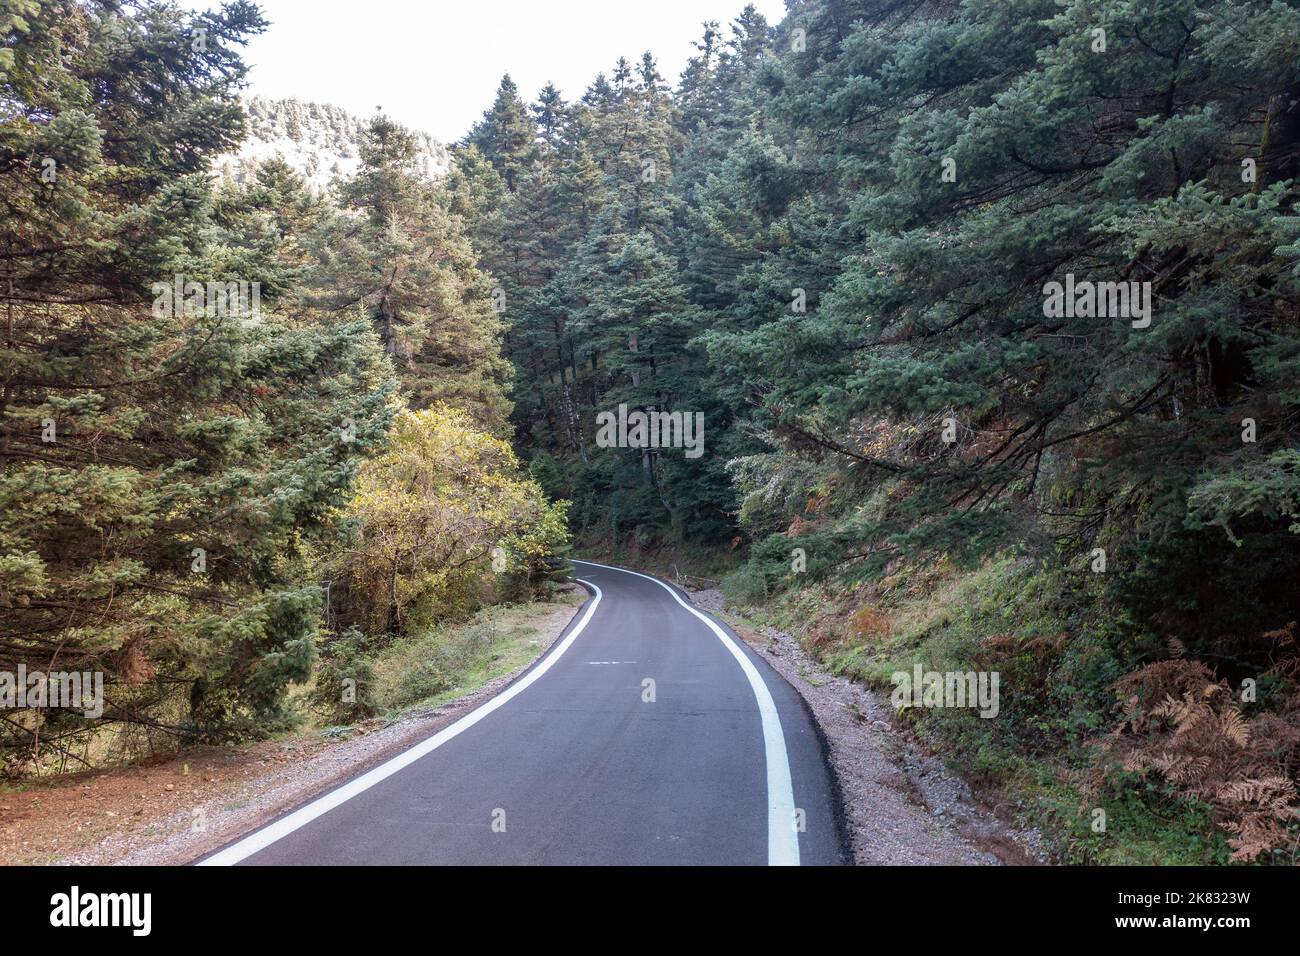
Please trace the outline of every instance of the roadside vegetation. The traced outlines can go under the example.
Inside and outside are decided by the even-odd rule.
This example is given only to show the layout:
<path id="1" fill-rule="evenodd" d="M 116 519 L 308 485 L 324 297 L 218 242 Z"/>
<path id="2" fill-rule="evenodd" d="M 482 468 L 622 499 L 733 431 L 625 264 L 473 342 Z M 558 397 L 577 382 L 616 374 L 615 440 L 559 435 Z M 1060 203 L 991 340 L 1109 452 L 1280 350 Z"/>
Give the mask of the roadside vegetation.
<path id="1" fill-rule="evenodd" d="M 463 621 L 439 623 L 382 641 L 367 641 L 355 631 L 330 644 L 313 683 L 304 689 L 305 711 L 318 730 L 343 727 L 372 718 L 392 720 L 414 708 L 433 708 L 478 689 L 492 679 L 518 670 L 537 658 L 560 628 L 552 626 L 586 598 L 582 590 L 547 588 L 533 601 L 488 604 Z M 356 680 L 355 696 L 342 697 L 340 689 L 348 679 Z"/>
<path id="2" fill-rule="evenodd" d="M 436 725 L 427 721 L 452 719 L 435 712 L 458 707 L 457 702 L 526 667 L 552 643 L 586 596 L 580 589 L 567 589 L 535 601 L 483 608 L 461 624 L 443 624 L 423 634 L 397 641 L 374 656 L 372 690 L 377 707 L 374 717 L 332 724 L 329 711 L 312 705 L 313 682 L 291 688 L 288 705 L 300 718 L 294 728 L 261 740 L 163 750 L 129 766 L 0 781 L 0 834 L 11 844 L 3 862 L 9 865 L 79 862 L 122 863 L 121 855 L 154 849 L 150 862 L 188 862 L 194 855 L 204 835 L 193 826 L 200 819 L 215 828 L 234 827 L 277 801 L 290 806 L 332 775 L 353 773 L 350 761 L 364 762 L 405 741 L 407 746 Z"/>
<path id="3" fill-rule="evenodd" d="M 877 584 L 846 589 L 822 585 L 785 593 L 754 605 L 743 571 L 724 579 L 723 590 L 742 614 L 795 635 L 830 671 L 859 679 L 889 698 L 898 672 L 911 675 L 916 664 L 935 672 L 997 672 L 1000 676 L 1000 714 L 990 720 L 969 709 L 905 706 L 897 711 L 898 720 L 970 783 L 979 797 L 1012 822 L 1037 828 L 1054 860 L 1092 864 L 1211 864 L 1228 862 L 1232 852 L 1221 814 L 1186 790 L 1124 767 L 1124 755 L 1109 745 L 1121 702 L 1116 683 L 1137 661 L 1117 656 L 1100 623 L 1076 614 L 1075 630 L 1061 629 L 1060 621 L 1070 620 L 1062 587 L 1017 559 L 1001 558 L 971 572 L 945 565 L 890 574 Z M 1171 736 L 1166 732 L 1151 734 L 1146 752 L 1159 755 Z M 1104 833 L 1094 830 L 1096 808 L 1106 810 Z M 1286 855 L 1268 853 L 1269 860 L 1292 862 Z M 1216 741 L 1209 741 L 1199 757 L 1212 754 Z"/>

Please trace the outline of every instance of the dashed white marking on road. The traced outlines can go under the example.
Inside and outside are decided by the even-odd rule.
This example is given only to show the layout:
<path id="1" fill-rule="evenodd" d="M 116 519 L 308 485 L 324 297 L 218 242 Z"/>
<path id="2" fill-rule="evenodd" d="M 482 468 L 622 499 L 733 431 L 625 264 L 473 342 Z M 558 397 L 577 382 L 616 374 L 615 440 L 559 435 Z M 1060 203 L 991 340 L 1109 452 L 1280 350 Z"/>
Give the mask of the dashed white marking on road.
<path id="1" fill-rule="evenodd" d="M 791 775 L 783 731 L 775 703 L 761 675 L 743 651 L 718 624 L 680 597 L 676 590 L 654 577 L 637 572 L 587 561 L 572 559 L 573 564 L 585 564 L 644 578 L 664 588 L 676 602 L 707 625 L 736 659 L 749 682 L 759 708 L 765 748 L 768 806 L 768 849 L 769 865 L 800 865 L 800 856 L 797 832 L 792 824 L 795 814 Z"/>
<path id="2" fill-rule="evenodd" d="M 362 775 L 198 863 L 202 866 L 233 865 L 262 850 L 413 763 L 476 724 L 532 685 L 548 671 L 573 643 L 589 623 L 602 597 L 601 588 L 582 579 L 576 579 L 594 590 L 594 596 L 576 625 L 553 650 L 525 675 L 496 696 L 437 733 Z"/>

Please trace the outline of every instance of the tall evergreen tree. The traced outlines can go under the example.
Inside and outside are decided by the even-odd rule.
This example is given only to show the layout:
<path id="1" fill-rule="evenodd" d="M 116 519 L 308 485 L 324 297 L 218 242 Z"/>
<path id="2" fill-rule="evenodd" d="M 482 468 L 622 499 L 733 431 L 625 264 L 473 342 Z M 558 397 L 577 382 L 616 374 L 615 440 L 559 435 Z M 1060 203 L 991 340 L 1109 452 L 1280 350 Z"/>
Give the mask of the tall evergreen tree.
<path id="1" fill-rule="evenodd" d="M 479 270 L 461 222 L 437 187 L 423 177 L 415 137 L 382 115 L 371 121 L 360 147 L 362 166 L 354 177 L 338 185 L 338 201 L 343 213 L 320 232 L 317 251 L 321 266 L 313 280 L 320 289 L 319 302 L 337 313 L 359 308 L 371 319 L 385 350 L 397 370 L 410 403 L 417 408 L 445 400 L 470 411 L 479 423 L 495 431 L 503 427 L 508 405 L 504 393 L 510 369 L 499 354 L 500 325 L 492 306 L 491 279 Z"/>
<path id="2" fill-rule="evenodd" d="M 0 308 L 5 323 L 0 356 L 0 591 L 0 669 L 103 671 L 106 676 L 104 720 L 212 737 L 274 727 L 288 682 L 309 675 L 321 601 L 302 554 L 347 492 L 358 458 L 387 427 L 388 383 L 380 354 L 364 322 L 310 328 L 283 319 L 277 310 L 295 254 L 281 245 L 272 221 L 283 210 L 215 197 L 206 164 L 239 140 L 242 113 L 234 95 L 245 72 L 234 49 L 265 26 L 253 4 L 239 2 L 193 17 L 170 6 L 63 1 L 7 5 L 0 87 Z M 66 737 L 85 727 L 81 706 L 28 712 L 5 722 L 7 742 L 24 753 L 69 753 Z M 242 301 L 209 284 L 245 283 Z"/>
<path id="3" fill-rule="evenodd" d="M 536 132 L 532 118 L 513 81 L 507 73 L 501 80 L 494 104 L 479 123 L 474 126 L 466 138 L 465 145 L 473 145 L 489 159 L 512 191 L 518 187 L 518 178 L 534 151 Z"/>

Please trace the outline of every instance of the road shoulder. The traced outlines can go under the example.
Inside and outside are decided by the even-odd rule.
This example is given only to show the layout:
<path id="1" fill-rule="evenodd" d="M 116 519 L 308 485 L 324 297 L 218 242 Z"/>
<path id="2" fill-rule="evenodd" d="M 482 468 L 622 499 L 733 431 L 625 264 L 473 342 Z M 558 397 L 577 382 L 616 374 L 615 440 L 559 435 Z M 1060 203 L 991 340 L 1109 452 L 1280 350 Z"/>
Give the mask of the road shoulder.
<path id="1" fill-rule="evenodd" d="M 828 673 L 789 635 L 771 627 L 755 628 L 728 611 L 721 593 L 714 589 L 687 591 L 698 607 L 720 617 L 802 696 L 824 738 L 828 758 L 838 781 L 854 863 L 861 865 L 1019 865 L 1036 863 L 1035 834 L 1013 830 L 977 801 L 969 788 L 943 767 L 942 761 L 918 748 L 896 726 L 888 707 L 869 689 L 846 678 Z"/>
<path id="2" fill-rule="evenodd" d="M 169 865 L 189 863 L 386 760 L 442 729 L 506 688 L 554 645 L 588 595 L 576 585 L 555 602 L 530 606 L 524 619 L 532 655 L 520 666 L 494 677 L 470 692 L 432 708 L 411 710 L 392 723 L 374 719 L 348 729 L 345 736 L 307 735 L 237 747 L 196 747 L 155 762 L 31 783 L 20 789 L 0 792 L 0 837 L 21 831 L 27 839 L 6 856 L 6 864 Z"/>

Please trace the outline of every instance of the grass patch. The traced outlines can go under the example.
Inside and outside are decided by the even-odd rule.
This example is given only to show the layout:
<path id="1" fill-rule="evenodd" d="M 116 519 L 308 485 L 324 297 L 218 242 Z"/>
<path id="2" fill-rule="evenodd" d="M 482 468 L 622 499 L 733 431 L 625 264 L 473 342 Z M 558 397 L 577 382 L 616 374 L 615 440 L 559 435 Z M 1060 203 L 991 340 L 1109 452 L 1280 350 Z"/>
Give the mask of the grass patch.
<path id="1" fill-rule="evenodd" d="M 438 625 L 411 635 L 374 640 L 352 631 L 330 643 L 311 682 L 296 690 L 295 709 L 306 719 L 299 729 L 329 737 L 347 737 L 360 720 L 376 719 L 385 724 L 397 721 L 409 710 L 433 708 L 477 690 L 491 680 L 527 666 L 549 645 L 587 596 L 581 590 L 552 591 L 549 600 L 483 607 L 465 621 Z"/>
<path id="2" fill-rule="evenodd" d="M 555 603 L 532 603 L 483 609 L 465 624 L 436 627 L 422 634 L 398 640 L 381 650 L 374 660 L 375 695 L 382 712 L 392 715 L 414 708 L 435 707 L 476 690 L 492 680 L 525 667 L 549 646 L 558 631 Z M 562 602 L 574 608 L 582 602 L 583 595 Z"/>

